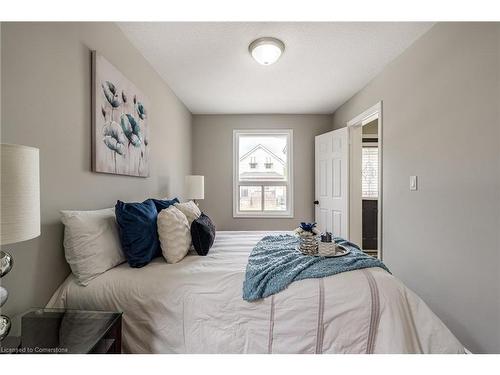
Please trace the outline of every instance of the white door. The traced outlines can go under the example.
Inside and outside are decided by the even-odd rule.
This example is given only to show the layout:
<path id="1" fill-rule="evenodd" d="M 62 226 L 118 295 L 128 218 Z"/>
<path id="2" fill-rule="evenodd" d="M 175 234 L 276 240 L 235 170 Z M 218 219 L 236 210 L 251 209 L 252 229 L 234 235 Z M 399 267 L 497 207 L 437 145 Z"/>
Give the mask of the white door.
<path id="1" fill-rule="evenodd" d="M 348 159 L 349 155 L 348 132 L 348 127 L 323 134 L 315 137 L 315 192 L 316 196 L 315 205 L 315 218 L 318 229 L 322 232 L 328 231 L 333 233 L 334 236 L 338 236 L 348 239 L 349 228 L 348 227 L 348 201 Z"/>

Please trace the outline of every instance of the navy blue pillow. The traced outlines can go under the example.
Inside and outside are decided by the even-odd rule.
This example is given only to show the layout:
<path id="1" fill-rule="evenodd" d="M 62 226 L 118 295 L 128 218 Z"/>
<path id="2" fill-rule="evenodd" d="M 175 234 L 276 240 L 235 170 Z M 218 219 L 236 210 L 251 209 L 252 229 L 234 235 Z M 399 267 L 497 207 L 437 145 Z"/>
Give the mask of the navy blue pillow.
<path id="1" fill-rule="evenodd" d="M 165 200 L 151 199 L 154 203 L 155 206 L 158 213 L 162 210 L 167 208 L 170 206 L 176 204 L 174 203 L 179 203 L 181 202 L 177 199 L 179 198 L 175 198 L 170 200 Z"/>
<path id="2" fill-rule="evenodd" d="M 116 219 L 119 227 L 121 245 L 125 256 L 130 266 L 137 268 L 145 266 L 155 257 L 161 254 L 161 250 L 157 230 L 157 211 L 154 202 L 149 199 L 141 203 L 125 203 L 121 201 L 117 201 L 115 208 Z"/>

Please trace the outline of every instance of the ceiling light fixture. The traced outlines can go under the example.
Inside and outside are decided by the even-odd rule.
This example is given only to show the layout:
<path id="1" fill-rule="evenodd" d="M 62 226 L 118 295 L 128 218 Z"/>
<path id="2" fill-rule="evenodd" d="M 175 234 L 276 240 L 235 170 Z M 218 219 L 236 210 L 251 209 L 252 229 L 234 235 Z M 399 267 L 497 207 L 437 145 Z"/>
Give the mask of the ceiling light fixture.
<path id="1" fill-rule="evenodd" d="M 262 37 L 251 42 L 249 46 L 249 51 L 252 56 L 259 64 L 264 65 L 270 65 L 276 62 L 280 57 L 284 51 L 285 47 L 284 43 L 280 40 L 275 38 L 269 37 Z"/>

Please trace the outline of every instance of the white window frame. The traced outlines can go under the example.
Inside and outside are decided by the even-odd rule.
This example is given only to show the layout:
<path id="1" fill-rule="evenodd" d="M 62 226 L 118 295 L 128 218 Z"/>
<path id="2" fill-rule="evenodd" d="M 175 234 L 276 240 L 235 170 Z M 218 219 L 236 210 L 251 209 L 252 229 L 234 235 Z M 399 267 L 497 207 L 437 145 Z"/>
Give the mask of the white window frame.
<path id="1" fill-rule="evenodd" d="M 293 189 L 294 184 L 293 171 L 293 129 L 234 129 L 233 134 L 233 218 L 294 218 L 294 209 L 293 204 L 294 200 Z M 259 135 L 257 134 L 274 135 L 287 135 L 288 139 L 287 146 L 287 180 L 284 184 L 283 181 L 239 181 L 239 137 L 242 135 Z M 287 211 L 264 211 L 264 202 L 262 202 L 262 211 L 239 211 L 239 187 L 244 185 L 249 186 L 262 186 L 262 197 L 264 197 L 264 186 L 287 186 Z"/>

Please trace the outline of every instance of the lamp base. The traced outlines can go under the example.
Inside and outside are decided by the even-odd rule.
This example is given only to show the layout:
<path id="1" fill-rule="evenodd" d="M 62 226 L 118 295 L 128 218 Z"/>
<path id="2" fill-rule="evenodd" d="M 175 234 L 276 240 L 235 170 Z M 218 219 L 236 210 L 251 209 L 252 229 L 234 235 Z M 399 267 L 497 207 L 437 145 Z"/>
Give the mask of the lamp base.
<path id="1" fill-rule="evenodd" d="M 9 273 L 13 266 L 13 259 L 12 255 L 7 252 L 0 251 L 0 279 Z M 9 317 L 5 315 L 0 315 L 0 342 L 9 334 L 11 327 L 11 321 Z M 0 288 L 0 308 L 6 303 L 8 296 L 8 291 L 4 288 Z"/>
<path id="2" fill-rule="evenodd" d="M 13 266 L 13 259 L 12 255 L 7 252 L 1 251 L 0 252 L 0 278 L 1 278 L 8 274 L 12 268 Z"/>
<path id="3" fill-rule="evenodd" d="M 7 337 L 10 331 L 11 327 L 11 323 L 10 318 L 4 315 L 0 315 L 0 341 L 1 341 L 6 337 Z"/>

